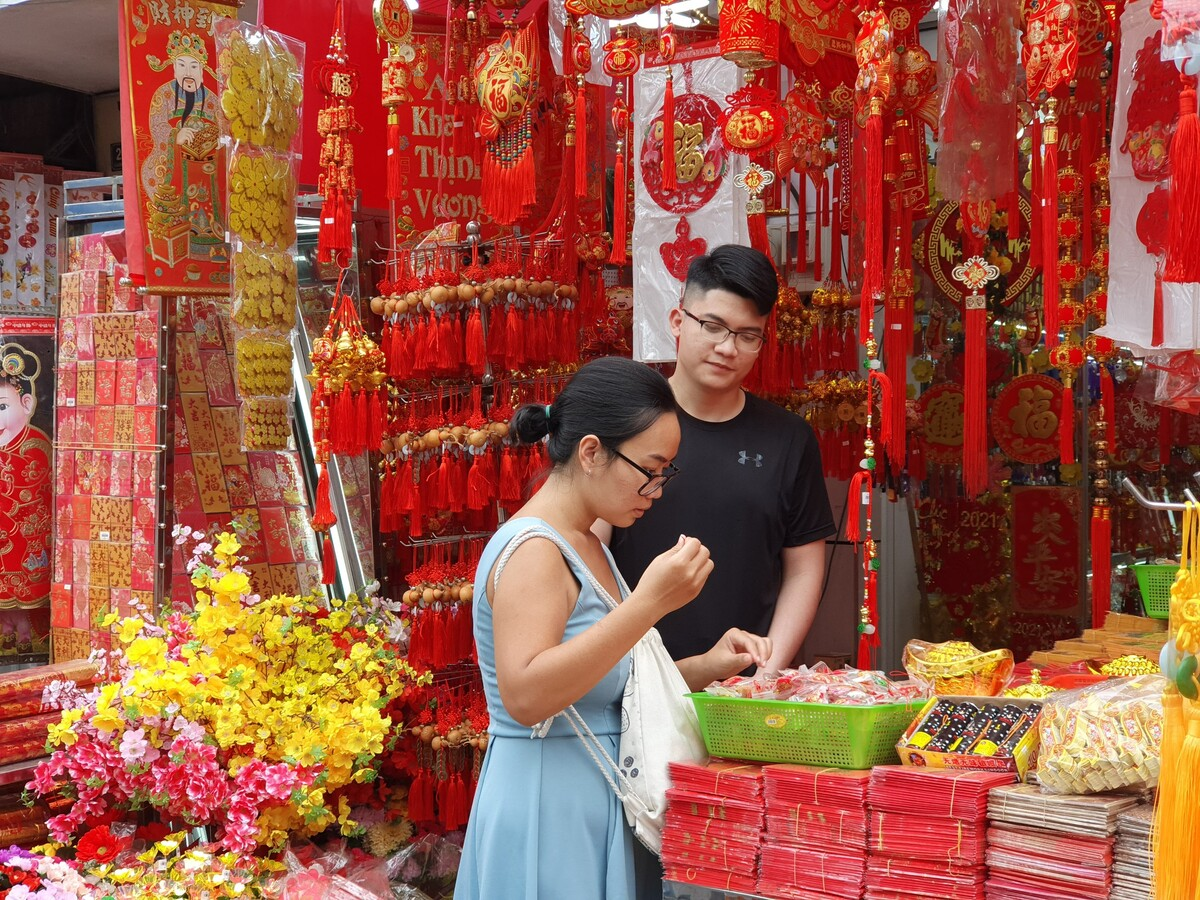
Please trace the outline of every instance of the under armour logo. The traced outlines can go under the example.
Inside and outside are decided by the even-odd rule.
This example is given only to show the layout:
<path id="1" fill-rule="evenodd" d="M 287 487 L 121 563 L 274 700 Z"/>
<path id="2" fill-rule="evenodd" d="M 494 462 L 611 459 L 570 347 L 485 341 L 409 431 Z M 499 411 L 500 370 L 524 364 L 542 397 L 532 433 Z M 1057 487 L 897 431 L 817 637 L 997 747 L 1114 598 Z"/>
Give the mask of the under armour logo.
<path id="1" fill-rule="evenodd" d="M 745 465 L 752 460 L 756 468 L 761 468 L 763 458 L 762 454 L 757 454 L 752 457 L 747 453 L 749 452 L 743 450 L 739 452 L 739 464 Z"/>

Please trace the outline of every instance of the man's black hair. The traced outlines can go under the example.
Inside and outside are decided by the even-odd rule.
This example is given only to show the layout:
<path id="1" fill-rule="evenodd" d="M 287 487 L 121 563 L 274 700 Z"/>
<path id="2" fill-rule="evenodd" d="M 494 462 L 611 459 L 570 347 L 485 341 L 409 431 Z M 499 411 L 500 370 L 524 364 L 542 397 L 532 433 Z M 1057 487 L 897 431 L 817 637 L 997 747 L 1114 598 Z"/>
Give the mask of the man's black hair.
<path id="1" fill-rule="evenodd" d="M 724 290 L 751 301 L 761 316 L 768 316 L 773 309 L 778 295 L 778 276 L 768 257 L 756 249 L 740 245 L 726 244 L 717 247 L 710 252 L 693 260 L 688 269 L 684 293 L 685 301 L 689 296 L 715 290 Z"/>

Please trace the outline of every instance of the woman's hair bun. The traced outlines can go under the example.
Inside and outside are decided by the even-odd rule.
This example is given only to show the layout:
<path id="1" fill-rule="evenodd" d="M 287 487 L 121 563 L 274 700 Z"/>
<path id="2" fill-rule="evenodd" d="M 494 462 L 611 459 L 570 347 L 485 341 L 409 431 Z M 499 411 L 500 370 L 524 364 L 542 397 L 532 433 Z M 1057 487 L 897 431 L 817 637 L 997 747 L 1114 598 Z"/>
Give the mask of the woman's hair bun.
<path id="1" fill-rule="evenodd" d="M 511 429 L 517 441 L 524 444 L 534 444 L 550 433 L 550 419 L 547 406 L 540 404 L 526 404 L 517 409 L 511 422 Z"/>

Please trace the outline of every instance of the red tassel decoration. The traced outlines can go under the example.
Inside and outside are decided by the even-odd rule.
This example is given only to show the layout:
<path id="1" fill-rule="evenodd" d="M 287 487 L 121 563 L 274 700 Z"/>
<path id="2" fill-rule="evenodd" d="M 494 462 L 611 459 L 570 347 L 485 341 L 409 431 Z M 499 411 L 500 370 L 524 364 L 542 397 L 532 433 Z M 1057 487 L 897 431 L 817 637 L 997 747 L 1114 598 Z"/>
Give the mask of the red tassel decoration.
<path id="1" fill-rule="evenodd" d="M 983 294 L 974 293 L 966 298 L 965 328 L 964 419 L 963 468 L 964 484 L 968 497 L 974 498 L 984 491 L 988 484 L 986 346 L 986 299 Z"/>
<path id="2" fill-rule="evenodd" d="M 828 182 L 823 173 L 821 185 L 815 187 L 816 206 L 815 217 L 813 277 L 816 282 L 820 283 L 824 278 L 823 255 L 823 228 L 828 214 L 825 206 L 829 201 Z M 836 236 L 836 229 L 833 230 Z"/>
<path id="3" fill-rule="evenodd" d="M 894 444 L 894 408 L 892 398 L 892 385 L 889 377 L 880 369 L 871 369 L 868 375 L 868 383 L 877 383 L 880 388 L 879 406 L 880 412 L 878 423 L 879 444 L 890 453 Z"/>
<path id="4" fill-rule="evenodd" d="M 1100 498 L 1093 507 L 1090 528 L 1091 565 L 1092 571 L 1092 628 L 1102 628 L 1111 607 L 1112 531 L 1111 512 L 1105 498 Z"/>
<path id="5" fill-rule="evenodd" d="M 864 131 L 865 135 L 867 167 L 865 188 L 864 243 L 864 268 L 860 303 L 859 340 L 864 346 L 871 336 L 870 325 L 875 304 L 883 290 L 883 215 L 884 211 L 883 194 L 883 122 L 881 101 L 874 99 L 871 103 L 871 108 Z"/>
<path id="6" fill-rule="evenodd" d="M 862 539 L 862 521 L 861 510 L 866 509 L 869 515 L 871 500 L 871 476 L 869 471 L 861 469 L 850 478 L 848 491 L 847 506 L 846 540 L 857 545 Z"/>
<path id="7" fill-rule="evenodd" d="M 1060 465 L 1071 465 L 1075 463 L 1075 448 L 1074 397 L 1071 376 L 1065 375 L 1063 383 L 1062 406 L 1059 431 L 1060 453 Z"/>
<path id="8" fill-rule="evenodd" d="M 1164 308 L 1163 285 L 1163 275 L 1161 267 L 1156 267 L 1152 311 L 1152 347 L 1161 347 L 1165 339 L 1164 330 Z"/>
<path id="9" fill-rule="evenodd" d="M 677 188 L 675 133 L 675 97 L 672 67 L 668 66 L 663 110 L 662 179 L 664 192 L 674 192 Z"/>
<path id="10" fill-rule="evenodd" d="M 389 109 L 387 121 L 387 190 L 386 197 L 390 200 L 399 200 L 404 187 L 404 181 L 402 169 L 402 160 L 400 148 L 400 128 L 398 115 L 395 109 Z"/>
<path id="11" fill-rule="evenodd" d="M 322 585 L 333 585 L 336 581 L 336 562 L 331 538 L 327 532 L 323 541 L 322 569 Z"/>
<path id="12" fill-rule="evenodd" d="M 1183 79 L 1184 86 L 1179 96 L 1180 114 L 1169 152 L 1171 174 L 1169 200 L 1168 237 L 1164 281 L 1170 283 L 1200 283 L 1200 226 L 1200 120 L 1197 116 L 1197 97 L 1194 80 L 1184 74 Z"/>
<path id="13" fill-rule="evenodd" d="M 385 422 L 386 396 L 386 388 L 381 387 L 371 392 L 368 426 L 368 441 L 367 450 L 371 452 L 378 452 L 383 439 Z"/>
<path id="14" fill-rule="evenodd" d="M 465 337 L 465 353 L 467 365 L 472 375 L 480 377 L 484 374 L 486 366 L 486 348 L 481 315 L 477 306 L 471 313 L 467 321 Z"/>
<path id="15" fill-rule="evenodd" d="M 829 277 L 831 281 L 841 284 L 844 280 L 842 260 L 842 236 L 836 224 L 840 216 L 840 210 L 841 206 L 840 199 L 833 200 L 833 226 L 830 235 L 831 244 L 830 249 Z"/>
<path id="16" fill-rule="evenodd" d="M 1042 201 L 1043 195 L 1043 167 L 1041 162 L 1043 142 L 1043 126 L 1041 120 L 1035 117 L 1031 125 L 1032 147 L 1030 161 L 1031 195 L 1030 264 L 1036 266 L 1043 265 L 1042 251 L 1043 233 L 1042 227 L 1043 209 Z"/>
<path id="17" fill-rule="evenodd" d="M 575 195 L 579 198 L 587 197 L 588 185 L 587 122 L 587 89 L 584 75 L 577 75 L 574 105 L 575 123 L 576 123 L 574 160 L 575 166 Z"/>
<path id="18" fill-rule="evenodd" d="M 1107 367 L 1102 362 L 1100 371 L 1101 404 L 1104 418 L 1105 430 L 1105 438 L 1107 445 L 1107 453 L 1110 458 L 1115 458 L 1117 453 L 1115 422 L 1115 390 L 1112 376 Z"/>
<path id="19" fill-rule="evenodd" d="M 1044 148 L 1042 180 L 1043 197 L 1042 224 L 1042 244 L 1043 314 L 1045 326 L 1046 346 L 1050 350 L 1058 345 L 1060 324 L 1059 307 L 1058 246 L 1058 128 L 1053 99 L 1048 102 L 1049 109 L 1042 136 Z"/>
<path id="20" fill-rule="evenodd" d="M 370 430 L 370 422 L 368 392 L 360 389 L 356 392 L 355 407 L 355 431 L 353 436 L 354 446 L 353 453 L 360 453 L 370 448 L 369 440 Z"/>
<path id="21" fill-rule="evenodd" d="M 795 264 L 795 269 L 802 274 L 808 270 L 807 253 L 808 209 L 808 180 L 802 177 L 799 183 L 799 227 L 797 237 L 797 250 Z"/>
<path id="22" fill-rule="evenodd" d="M 313 515 L 311 519 L 311 525 L 314 530 L 320 532 L 325 532 L 337 522 L 336 518 L 332 510 L 330 495 L 330 487 L 327 464 L 322 466 L 317 485 Z"/>
<path id="23" fill-rule="evenodd" d="M 623 139 L 618 139 L 616 146 L 616 157 L 614 173 L 614 203 L 613 244 L 609 263 L 616 265 L 624 265 L 628 263 L 627 246 L 628 241 L 626 167 Z"/>

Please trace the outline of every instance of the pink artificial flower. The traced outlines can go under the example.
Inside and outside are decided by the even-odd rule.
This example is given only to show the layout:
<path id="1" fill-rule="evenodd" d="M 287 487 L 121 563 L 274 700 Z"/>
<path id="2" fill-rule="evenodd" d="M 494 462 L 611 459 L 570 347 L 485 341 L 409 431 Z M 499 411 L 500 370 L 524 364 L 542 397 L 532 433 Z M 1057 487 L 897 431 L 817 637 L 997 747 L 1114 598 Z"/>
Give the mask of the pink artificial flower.
<path id="1" fill-rule="evenodd" d="M 144 727 L 133 730 L 129 730 L 124 733 L 120 743 L 119 752 L 126 763 L 132 765 L 143 761 L 151 747 L 146 738 Z"/>
<path id="2" fill-rule="evenodd" d="M 299 780 L 296 771 L 285 764 L 280 763 L 267 768 L 265 772 L 265 792 L 271 798 L 282 801 L 290 797 Z"/>

